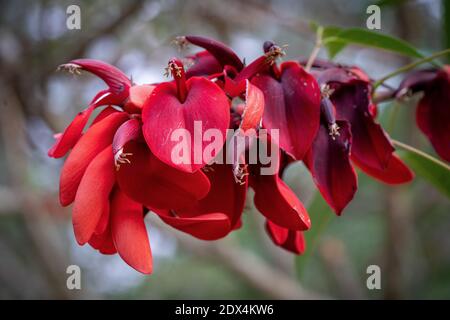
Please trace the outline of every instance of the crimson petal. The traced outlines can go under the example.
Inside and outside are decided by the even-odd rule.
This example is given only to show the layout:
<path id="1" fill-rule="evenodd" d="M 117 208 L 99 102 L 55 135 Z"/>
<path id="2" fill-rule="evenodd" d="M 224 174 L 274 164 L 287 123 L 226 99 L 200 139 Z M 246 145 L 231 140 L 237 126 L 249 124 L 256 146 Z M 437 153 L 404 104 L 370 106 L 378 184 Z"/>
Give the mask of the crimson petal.
<path id="1" fill-rule="evenodd" d="M 60 201 L 63 206 L 67 206 L 73 202 L 80 182 L 86 169 L 92 160 L 103 150 L 110 145 L 116 130 L 128 117 L 128 115 L 124 113 L 113 113 L 103 120 L 92 126 L 80 139 L 66 160 L 62 169 L 60 180 Z"/>
<path id="2" fill-rule="evenodd" d="M 302 67 L 297 63 L 291 62 L 286 62 L 281 65 L 281 79 L 279 81 L 268 75 L 260 75 L 253 78 L 251 82 L 263 91 L 265 98 L 265 111 L 263 117 L 263 126 L 268 130 L 279 129 L 279 139 L 280 147 L 298 160 L 302 159 L 307 151 L 310 147 L 319 127 L 320 111 L 320 91 L 317 83 L 311 75 L 304 71 Z"/>
<path id="3" fill-rule="evenodd" d="M 258 169 L 253 168 L 250 178 L 251 185 L 255 192 L 254 199 L 255 207 L 268 219 L 281 226 L 294 230 L 305 230 L 310 228 L 311 222 L 306 210 L 301 202 L 294 193 L 277 174 L 273 175 L 261 175 L 258 171 Z"/>
<path id="4" fill-rule="evenodd" d="M 206 196 L 210 187 L 209 181 L 205 174 L 200 170 L 194 173 L 186 173 L 173 168 L 165 164 L 153 155 L 146 144 L 134 141 L 131 141 L 123 147 L 123 153 L 129 161 L 125 161 L 119 165 L 118 170 L 116 174 L 119 185 L 123 192 L 136 201 L 150 208 L 169 209 L 176 209 L 185 207 Z"/>
<path id="5" fill-rule="evenodd" d="M 190 217 L 179 217 L 175 215 L 169 210 L 161 210 L 157 209 L 153 210 L 159 217 L 163 221 L 167 224 L 176 229 L 191 235 L 202 240 L 215 240 L 223 237 L 229 233 L 231 227 L 229 218 L 224 213 L 213 213 L 201 214 Z"/>
<path id="6" fill-rule="evenodd" d="M 266 229 L 270 237 L 275 244 L 295 254 L 301 254 L 305 251 L 306 245 L 304 237 L 301 231 L 290 230 L 279 226 L 267 219 L 266 224 Z"/>
<path id="7" fill-rule="evenodd" d="M 206 174 L 209 179 L 211 184 L 211 188 L 206 197 L 198 201 L 191 207 L 178 210 L 174 210 L 178 217 L 192 217 L 200 214 L 219 213 L 223 213 L 230 219 L 230 227 L 234 228 L 239 221 L 244 208 L 247 188 L 247 181 L 246 177 L 242 182 L 235 181 L 232 165 L 219 164 L 215 164 L 207 168 Z"/>
<path id="8" fill-rule="evenodd" d="M 62 66 L 67 66 L 74 65 L 95 75 L 102 79 L 108 86 L 113 93 L 118 97 L 123 97 L 124 100 L 127 97 L 129 88 L 132 84 L 130 79 L 119 69 L 107 63 L 98 60 L 90 59 L 78 59 L 70 61 L 68 64 Z"/>
<path id="9" fill-rule="evenodd" d="M 71 123 L 57 139 L 54 144 L 48 152 L 49 157 L 59 158 L 64 156 L 78 141 L 82 135 L 82 132 L 91 115 L 95 108 L 109 103 L 111 94 L 106 90 L 99 92 L 94 98 L 90 104 L 88 108 L 78 113 Z"/>
<path id="10" fill-rule="evenodd" d="M 357 189 L 357 177 L 349 159 L 349 155 L 352 142 L 349 124 L 344 121 L 337 121 L 336 123 L 339 127 L 339 135 L 332 138 L 329 133 L 329 129 L 322 123 L 320 127 L 311 149 L 308 153 L 304 160 L 313 177 L 314 181 L 322 195 L 329 205 L 333 208 L 337 215 L 340 215 L 342 211 L 352 199 Z"/>
<path id="11" fill-rule="evenodd" d="M 145 274 L 150 274 L 152 271 L 152 257 L 150 245 L 146 228 L 144 221 L 143 209 L 141 205 L 127 197 L 120 189 L 116 189 L 112 197 L 111 210 L 111 227 L 114 244 L 119 254 L 124 261 L 136 270 Z"/>
<path id="12" fill-rule="evenodd" d="M 193 61 L 193 65 L 189 67 L 189 68 L 186 72 L 186 77 L 189 78 L 195 76 L 207 76 L 213 74 L 222 73 L 222 67 L 215 57 L 207 51 L 202 51 L 197 53 L 193 56 L 186 57 Z"/>
<path id="13" fill-rule="evenodd" d="M 224 92 L 214 83 L 204 78 L 194 77 L 187 80 L 186 84 L 188 92 L 186 99 L 183 104 L 178 100 L 175 82 L 169 82 L 158 85 L 144 105 L 143 114 L 143 131 L 145 139 L 153 154 L 165 163 L 185 172 L 194 172 L 210 162 L 216 156 L 211 154 L 203 156 L 203 151 L 210 143 L 202 139 L 201 133 L 209 129 L 216 129 L 225 137 L 230 117 L 229 102 Z M 187 142 L 188 148 L 187 154 L 183 153 L 184 161 L 176 164 L 172 158 L 172 154 L 182 142 Z M 173 141 L 172 137 L 173 133 L 180 133 L 181 141 Z"/>
<path id="14" fill-rule="evenodd" d="M 355 158 L 352 157 L 352 161 L 363 171 L 367 174 L 385 183 L 390 184 L 401 184 L 406 183 L 410 181 L 414 178 L 414 174 L 403 162 L 397 155 L 393 154 L 386 168 L 381 170 L 366 166 L 366 165 L 360 162 Z"/>
<path id="15" fill-rule="evenodd" d="M 73 214 L 72 218 L 75 235 L 78 242 L 81 245 L 86 244 L 94 232 L 102 216 L 109 212 L 109 195 L 115 183 L 114 164 L 113 155 L 111 146 L 109 146 L 96 156 L 88 166 L 85 173 L 82 178 L 76 194 L 73 210 Z"/>
<path id="16" fill-rule="evenodd" d="M 215 40 L 204 37 L 198 36 L 188 35 L 188 36 L 181 37 L 185 39 L 189 42 L 193 44 L 203 48 L 213 55 L 222 66 L 230 65 L 234 67 L 238 70 L 241 70 L 243 67 L 243 63 L 234 51 L 230 48 L 224 44 Z"/>
<path id="17" fill-rule="evenodd" d="M 109 223 L 105 226 L 105 230 L 102 233 L 98 234 L 93 234 L 90 240 L 89 241 L 89 245 L 90 245 L 101 253 L 103 254 L 110 255 L 117 253 L 117 251 L 114 244 L 111 231 L 111 226 Z"/>

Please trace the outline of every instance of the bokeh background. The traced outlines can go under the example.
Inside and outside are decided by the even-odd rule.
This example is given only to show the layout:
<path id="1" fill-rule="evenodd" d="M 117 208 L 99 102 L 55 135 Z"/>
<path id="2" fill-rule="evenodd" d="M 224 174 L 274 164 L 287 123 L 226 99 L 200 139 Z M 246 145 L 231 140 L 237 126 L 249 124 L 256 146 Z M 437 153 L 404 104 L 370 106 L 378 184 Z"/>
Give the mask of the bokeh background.
<path id="1" fill-rule="evenodd" d="M 313 225 L 306 254 L 297 258 L 274 246 L 265 234 L 263 221 L 249 200 L 245 211 L 243 228 L 223 240 L 205 243 L 185 236 L 150 216 L 147 220 L 154 260 L 154 274 L 145 277 L 132 270 L 118 256 L 103 256 L 87 246 L 79 247 L 74 239 L 69 208 L 60 207 L 57 193 L 59 173 L 63 160 L 48 159 L 47 152 L 53 141 L 53 133 L 61 131 L 105 84 L 87 73 L 77 76 L 54 72 L 58 65 L 80 57 L 101 59 L 122 68 L 137 83 L 161 82 L 168 57 L 195 52 L 195 47 L 181 53 L 170 42 L 176 35 L 195 34 L 213 37 L 232 46 L 247 62 L 262 54 L 262 41 L 273 40 L 280 44 L 288 44 L 287 59 L 309 56 L 314 44 L 314 33 L 309 26 L 311 21 L 324 25 L 365 27 L 367 6 L 375 1 L 346 0 L 322 1 L 291 0 L 279 1 L 238 0 L 82 1 L 8 1 L 2 0 L 0 7 L 0 298 L 76 299 L 93 298 L 180 299 L 223 298 L 244 299 L 275 298 L 374 298 L 378 299 L 425 298 L 450 298 L 450 204 L 447 198 L 420 178 L 405 186 L 391 187 L 379 183 L 360 173 L 358 193 L 341 218 L 336 217 L 317 200 L 309 175 L 300 164 L 295 164 L 286 171 L 284 178 L 307 205 L 314 203 L 310 213 Z M 450 31 L 445 28 L 445 0 L 412 0 L 408 1 L 381 1 L 381 31 L 407 40 L 427 54 L 447 47 Z M 414 125 L 415 99 L 403 104 L 389 103 L 381 105 L 380 119 L 393 137 L 431 153 L 430 145 Z M 408 62 L 407 58 L 371 49 L 352 46 L 337 55 L 336 61 L 359 65 L 376 79 Z M 80 265 L 82 272 L 82 289 L 71 291 L 66 288 L 66 267 L 72 264 Z M 81 6 L 82 30 L 67 30 L 66 25 L 66 8 L 73 3 Z M 372 264 L 381 266 L 382 290 L 368 290 L 366 267 Z M 395 85 L 400 79 L 394 78 L 389 83 Z"/>

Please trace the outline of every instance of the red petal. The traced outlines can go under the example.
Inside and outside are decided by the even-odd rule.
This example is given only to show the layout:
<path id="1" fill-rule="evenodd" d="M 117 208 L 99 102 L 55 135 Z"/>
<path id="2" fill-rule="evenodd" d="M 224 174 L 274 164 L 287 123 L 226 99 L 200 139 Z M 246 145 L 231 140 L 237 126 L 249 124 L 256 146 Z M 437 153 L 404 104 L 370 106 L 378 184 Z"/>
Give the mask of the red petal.
<path id="1" fill-rule="evenodd" d="M 149 99 L 145 103 L 143 111 L 143 131 L 145 139 L 155 156 L 165 163 L 178 169 L 188 172 L 194 172 L 213 160 L 215 155 L 207 155 L 203 158 L 203 151 L 210 142 L 202 140 L 202 133 L 209 129 L 216 129 L 225 137 L 230 118 L 229 102 L 224 92 L 214 83 L 204 78 L 193 77 L 187 80 L 188 94 L 185 103 L 180 103 L 177 96 L 175 83 L 163 83 L 157 86 Z M 184 154 L 186 162 L 176 163 L 172 160 L 172 153 L 184 140 L 190 149 Z M 171 141 L 172 134 L 178 129 L 185 129 L 182 141 Z M 196 137 L 200 137 L 201 143 L 196 141 Z"/>
<path id="2" fill-rule="evenodd" d="M 263 114 L 264 108 L 264 95 L 262 91 L 252 84 L 246 79 L 246 92 L 245 105 L 242 116 L 242 121 L 239 128 L 245 131 L 249 129 L 253 129 L 257 127 L 260 123 Z"/>
<path id="3" fill-rule="evenodd" d="M 143 105 L 146 100 L 150 95 L 155 87 L 155 85 L 133 85 L 129 90 L 129 97 L 124 104 L 123 109 L 129 113 L 141 113 Z"/>
<path id="4" fill-rule="evenodd" d="M 279 129 L 279 139 L 280 147 L 298 160 L 302 159 L 309 148 L 318 130 L 320 117 L 320 91 L 316 81 L 312 76 L 304 71 L 298 63 L 288 62 L 282 64 L 282 73 L 280 81 L 266 75 L 262 75 L 254 77 L 252 82 L 264 92 L 265 100 L 265 109 L 263 117 L 263 126 L 267 129 Z"/>
<path id="5" fill-rule="evenodd" d="M 114 245 L 113 239 L 112 236 L 110 224 L 107 224 L 105 229 L 104 232 L 98 235 L 94 233 L 89 241 L 89 244 L 95 249 L 102 253 L 102 254 L 106 254 L 109 255 L 117 253 L 117 251 Z"/>
<path id="6" fill-rule="evenodd" d="M 120 188 L 130 197 L 136 201 L 152 208 L 167 209 L 172 208 L 176 209 L 188 206 L 207 195 L 210 187 L 209 181 L 205 174 L 201 171 L 190 173 L 183 172 L 166 165 L 157 159 L 151 152 L 145 143 L 140 143 L 132 140 L 123 147 L 123 154 L 130 154 L 126 157 L 131 162 L 121 164 L 119 169 L 116 174 Z"/>
<path id="7" fill-rule="evenodd" d="M 209 170 L 205 173 L 209 179 L 211 184 L 211 188 L 206 197 L 198 201 L 191 207 L 179 210 L 175 210 L 177 216 L 182 217 L 192 217 L 199 214 L 222 213 L 229 217 L 231 230 L 238 223 L 243 211 L 245 203 L 247 187 L 247 178 L 241 183 L 235 181 L 233 170 L 231 165 L 219 164 L 215 164 L 207 168 Z"/>
<path id="8" fill-rule="evenodd" d="M 338 136 L 336 136 L 334 141 L 329 134 L 329 130 L 325 125 L 321 124 L 318 133 L 310 151 L 304 159 L 305 163 L 311 172 L 315 183 L 322 195 L 329 205 L 333 208 L 337 215 L 340 215 L 342 211 L 352 199 L 357 189 L 357 176 L 350 162 L 349 157 L 351 138 L 350 129 L 348 123 L 343 121 L 338 121 L 337 124 L 340 127 Z"/>
<path id="9" fill-rule="evenodd" d="M 155 212 L 165 223 L 176 229 L 203 240 L 215 240 L 223 237 L 229 233 L 231 228 L 229 218 L 224 213 L 213 213 L 201 214 L 190 217 L 181 217 L 175 216 L 170 210 L 162 210 L 156 209 Z"/>
<path id="10" fill-rule="evenodd" d="M 230 65 L 234 67 L 238 70 L 240 70 L 243 68 L 243 64 L 235 52 L 230 48 L 224 44 L 215 40 L 210 39 L 205 37 L 198 36 L 194 36 L 185 36 L 184 38 L 191 43 L 198 46 L 203 48 L 213 55 L 222 66 Z"/>
<path id="11" fill-rule="evenodd" d="M 94 158 L 87 168 L 78 188 L 75 199 L 72 218 L 75 235 L 78 242 L 81 245 L 85 244 L 91 237 L 102 216 L 109 211 L 109 195 L 115 183 L 114 163 L 111 145 L 110 145 Z"/>
<path id="12" fill-rule="evenodd" d="M 450 162 L 450 79 L 450 75 L 443 71 L 441 71 L 436 79 L 426 88 L 424 97 L 420 101 L 417 108 L 416 117 L 417 124 L 422 131 L 428 138 L 436 151 L 440 157 L 449 162 Z"/>
<path id="13" fill-rule="evenodd" d="M 78 141 L 82 135 L 82 132 L 92 113 L 95 108 L 111 103 L 111 93 L 107 90 L 103 90 L 98 93 L 91 102 L 88 108 L 79 113 L 65 130 L 63 133 L 59 135 L 56 141 L 52 147 L 48 152 L 49 157 L 59 158 L 64 156 Z M 93 124 L 101 120 L 108 112 L 108 108 L 100 113 L 96 118 L 92 124 Z"/>
<path id="14" fill-rule="evenodd" d="M 127 197 L 124 193 L 117 189 L 113 196 L 111 206 L 111 224 L 113 240 L 119 254 L 125 262 L 138 271 L 147 274 L 152 273 L 152 257 L 150 245 L 146 228 L 144 221 L 143 209 L 141 205 Z"/>
<path id="15" fill-rule="evenodd" d="M 207 51 L 202 51 L 198 53 L 197 52 L 194 56 L 186 57 L 191 60 L 195 63 L 187 70 L 186 75 L 187 79 L 194 76 L 207 76 L 213 74 L 221 73 L 223 68 L 214 56 Z"/>
<path id="16" fill-rule="evenodd" d="M 113 113 L 102 121 L 92 126 L 80 139 L 65 162 L 60 177 L 60 201 L 63 206 L 67 206 L 74 201 L 77 190 L 83 175 L 90 162 L 104 149 L 111 144 L 114 134 L 117 129 L 128 117 L 128 115 L 124 113 Z"/>
<path id="17" fill-rule="evenodd" d="M 342 86 L 335 91 L 331 98 L 336 108 L 336 118 L 340 120 L 345 120 L 350 123 L 353 140 L 351 149 L 352 157 L 357 159 L 366 166 L 381 170 L 387 166 L 394 149 L 386 133 L 379 124 L 375 122 L 369 109 L 371 105 L 369 87 L 368 83 L 356 80 L 350 84 Z"/>
<path id="18" fill-rule="evenodd" d="M 64 156 L 78 141 L 82 135 L 83 128 L 84 128 L 87 122 L 95 107 L 92 105 L 86 109 L 79 113 L 65 130 L 57 139 L 52 147 L 48 152 L 49 157 L 59 158 Z"/>
<path id="19" fill-rule="evenodd" d="M 122 71 L 115 67 L 111 65 L 98 60 L 90 59 L 77 59 L 69 62 L 69 64 L 76 65 L 82 69 L 87 71 L 97 76 L 103 80 L 109 87 L 111 91 L 118 97 L 123 97 L 124 100 L 128 95 L 128 89 L 132 84 L 130 80 Z"/>
<path id="20" fill-rule="evenodd" d="M 139 120 L 135 119 L 131 119 L 124 122 L 117 130 L 114 136 L 112 146 L 112 151 L 115 157 L 118 156 L 118 152 L 122 152 L 123 147 L 129 142 L 134 140 L 138 140 L 142 136 L 141 131 L 141 125 Z"/>
<path id="21" fill-rule="evenodd" d="M 397 155 L 393 154 L 386 168 L 381 170 L 366 166 L 362 163 L 360 163 L 357 159 L 352 157 L 352 161 L 363 171 L 367 174 L 385 183 L 390 184 L 399 184 L 406 183 L 410 181 L 414 178 L 414 174 L 402 161 Z"/>
<path id="22" fill-rule="evenodd" d="M 97 115 L 97 117 L 95 117 L 91 125 L 92 126 L 97 123 L 105 119 L 106 118 L 110 115 L 114 113 L 121 112 L 111 106 L 108 106 Z"/>
<path id="23" fill-rule="evenodd" d="M 261 175 L 256 173 L 251 176 L 251 184 L 255 192 L 254 199 L 254 203 L 257 209 L 268 219 L 281 226 L 294 230 L 305 230 L 310 228 L 311 222 L 307 212 L 303 205 L 292 190 L 286 185 L 278 175 Z"/>
<path id="24" fill-rule="evenodd" d="M 304 232 L 291 230 L 279 226 L 268 220 L 266 220 L 266 228 L 269 235 L 274 243 L 279 246 L 293 253 L 298 254 L 302 254 L 305 250 L 306 245 L 303 233 Z"/>

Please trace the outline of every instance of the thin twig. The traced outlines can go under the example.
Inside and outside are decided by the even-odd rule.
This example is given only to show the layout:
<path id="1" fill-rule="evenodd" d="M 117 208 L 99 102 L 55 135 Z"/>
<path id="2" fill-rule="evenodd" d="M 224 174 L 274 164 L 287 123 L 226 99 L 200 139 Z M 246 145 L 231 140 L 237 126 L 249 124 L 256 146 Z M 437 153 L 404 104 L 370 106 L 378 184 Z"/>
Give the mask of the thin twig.
<path id="1" fill-rule="evenodd" d="M 316 41 L 315 45 L 307 62 L 305 69 L 308 73 L 310 71 L 312 66 L 318 55 L 322 46 L 323 27 L 321 26 L 320 25 L 317 29 L 316 34 Z"/>

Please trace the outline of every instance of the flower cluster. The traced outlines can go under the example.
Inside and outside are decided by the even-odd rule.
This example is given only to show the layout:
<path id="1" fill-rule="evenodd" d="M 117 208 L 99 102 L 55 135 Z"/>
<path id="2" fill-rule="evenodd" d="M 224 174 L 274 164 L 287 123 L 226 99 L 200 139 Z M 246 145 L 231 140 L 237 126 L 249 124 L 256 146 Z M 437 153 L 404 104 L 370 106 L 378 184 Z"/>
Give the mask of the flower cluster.
<path id="1" fill-rule="evenodd" d="M 142 273 L 152 273 L 152 255 L 144 220 L 146 214 L 153 214 L 172 227 L 202 240 L 216 240 L 239 228 L 248 188 L 254 189 L 254 204 L 265 218 L 268 235 L 276 245 L 297 254 L 305 250 L 304 232 L 312 226 L 304 205 L 280 177 L 287 165 L 295 161 L 303 161 L 311 173 L 319 191 L 338 216 L 352 199 L 357 189 L 356 166 L 369 175 L 388 184 L 398 184 L 410 181 L 414 175 L 397 155 L 388 135 L 376 121 L 377 107 L 372 100 L 372 84 L 368 76 L 360 69 L 317 60 L 310 73 L 305 70 L 301 61 L 277 62 L 284 53 L 282 48 L 271 42 L 264 43 L 262 55 L 247 65 L 227 46 L 217 41 L 197 36 L 177 37 L 179 45 L 193 44 L 205 50 L 183 59 L 172 58 L 165 71 L 173 77 L 173 81 L 140 85 L 134 84 L 121 70 L 100 61 L 88 59 L 74 60 L 59 67 L 76 74 L 83 70 L 100 77 L 109 87 L 96 95 L 86 109 L 78 114 L 65 131 L 55 136 L 56 142 L 49 151 L 49 156 L 59 158 L 70 152 L 63 166 L 60 178 L 60 201 L 63 206 L 73 205 L 73 225 L 76 238 L 80 246 L 88 243 L 103 254 L 119 254 L 126 263 Z M 449 122 L 447 109 L 449 98 L 449 73 L 446 69 L 412 76 L 403 83 L 396 94 L 403 95 L 408 91 L 425 90 L 425 95 L 418 106 L 418 123 L 443 159 L 449 160 Z M 244 136 L 247 140 L 230 148 L 223 141 L 210 153 L 208 141 L 196 139 L 198 128 L 195 123 L 201 123 L 201 131 L 215 130 L 225 136 L 228 129 L 238 132 L 229 139 Z M 258 156 L 250 162 L 249 150 L 255 145 L 270 147 L 276 170 L 262 172 L 269 164 Z M 178 153 L 179 141 L 173 139 L 173 133 L 182 128 L 189 148 L 183 149 L 185 161 L 174 161 L 174 152 Z M 219 157 L 233 152 L 233 161 L 225 163 L 214 161 Z M 86 129 L 91 114 L 98 107 L 105 107 Z M 262 136 L 262 129 L 277 130 L 278 136 Z M 194 145 L 200 149 L 200 157 L 192 150 Z"/>

